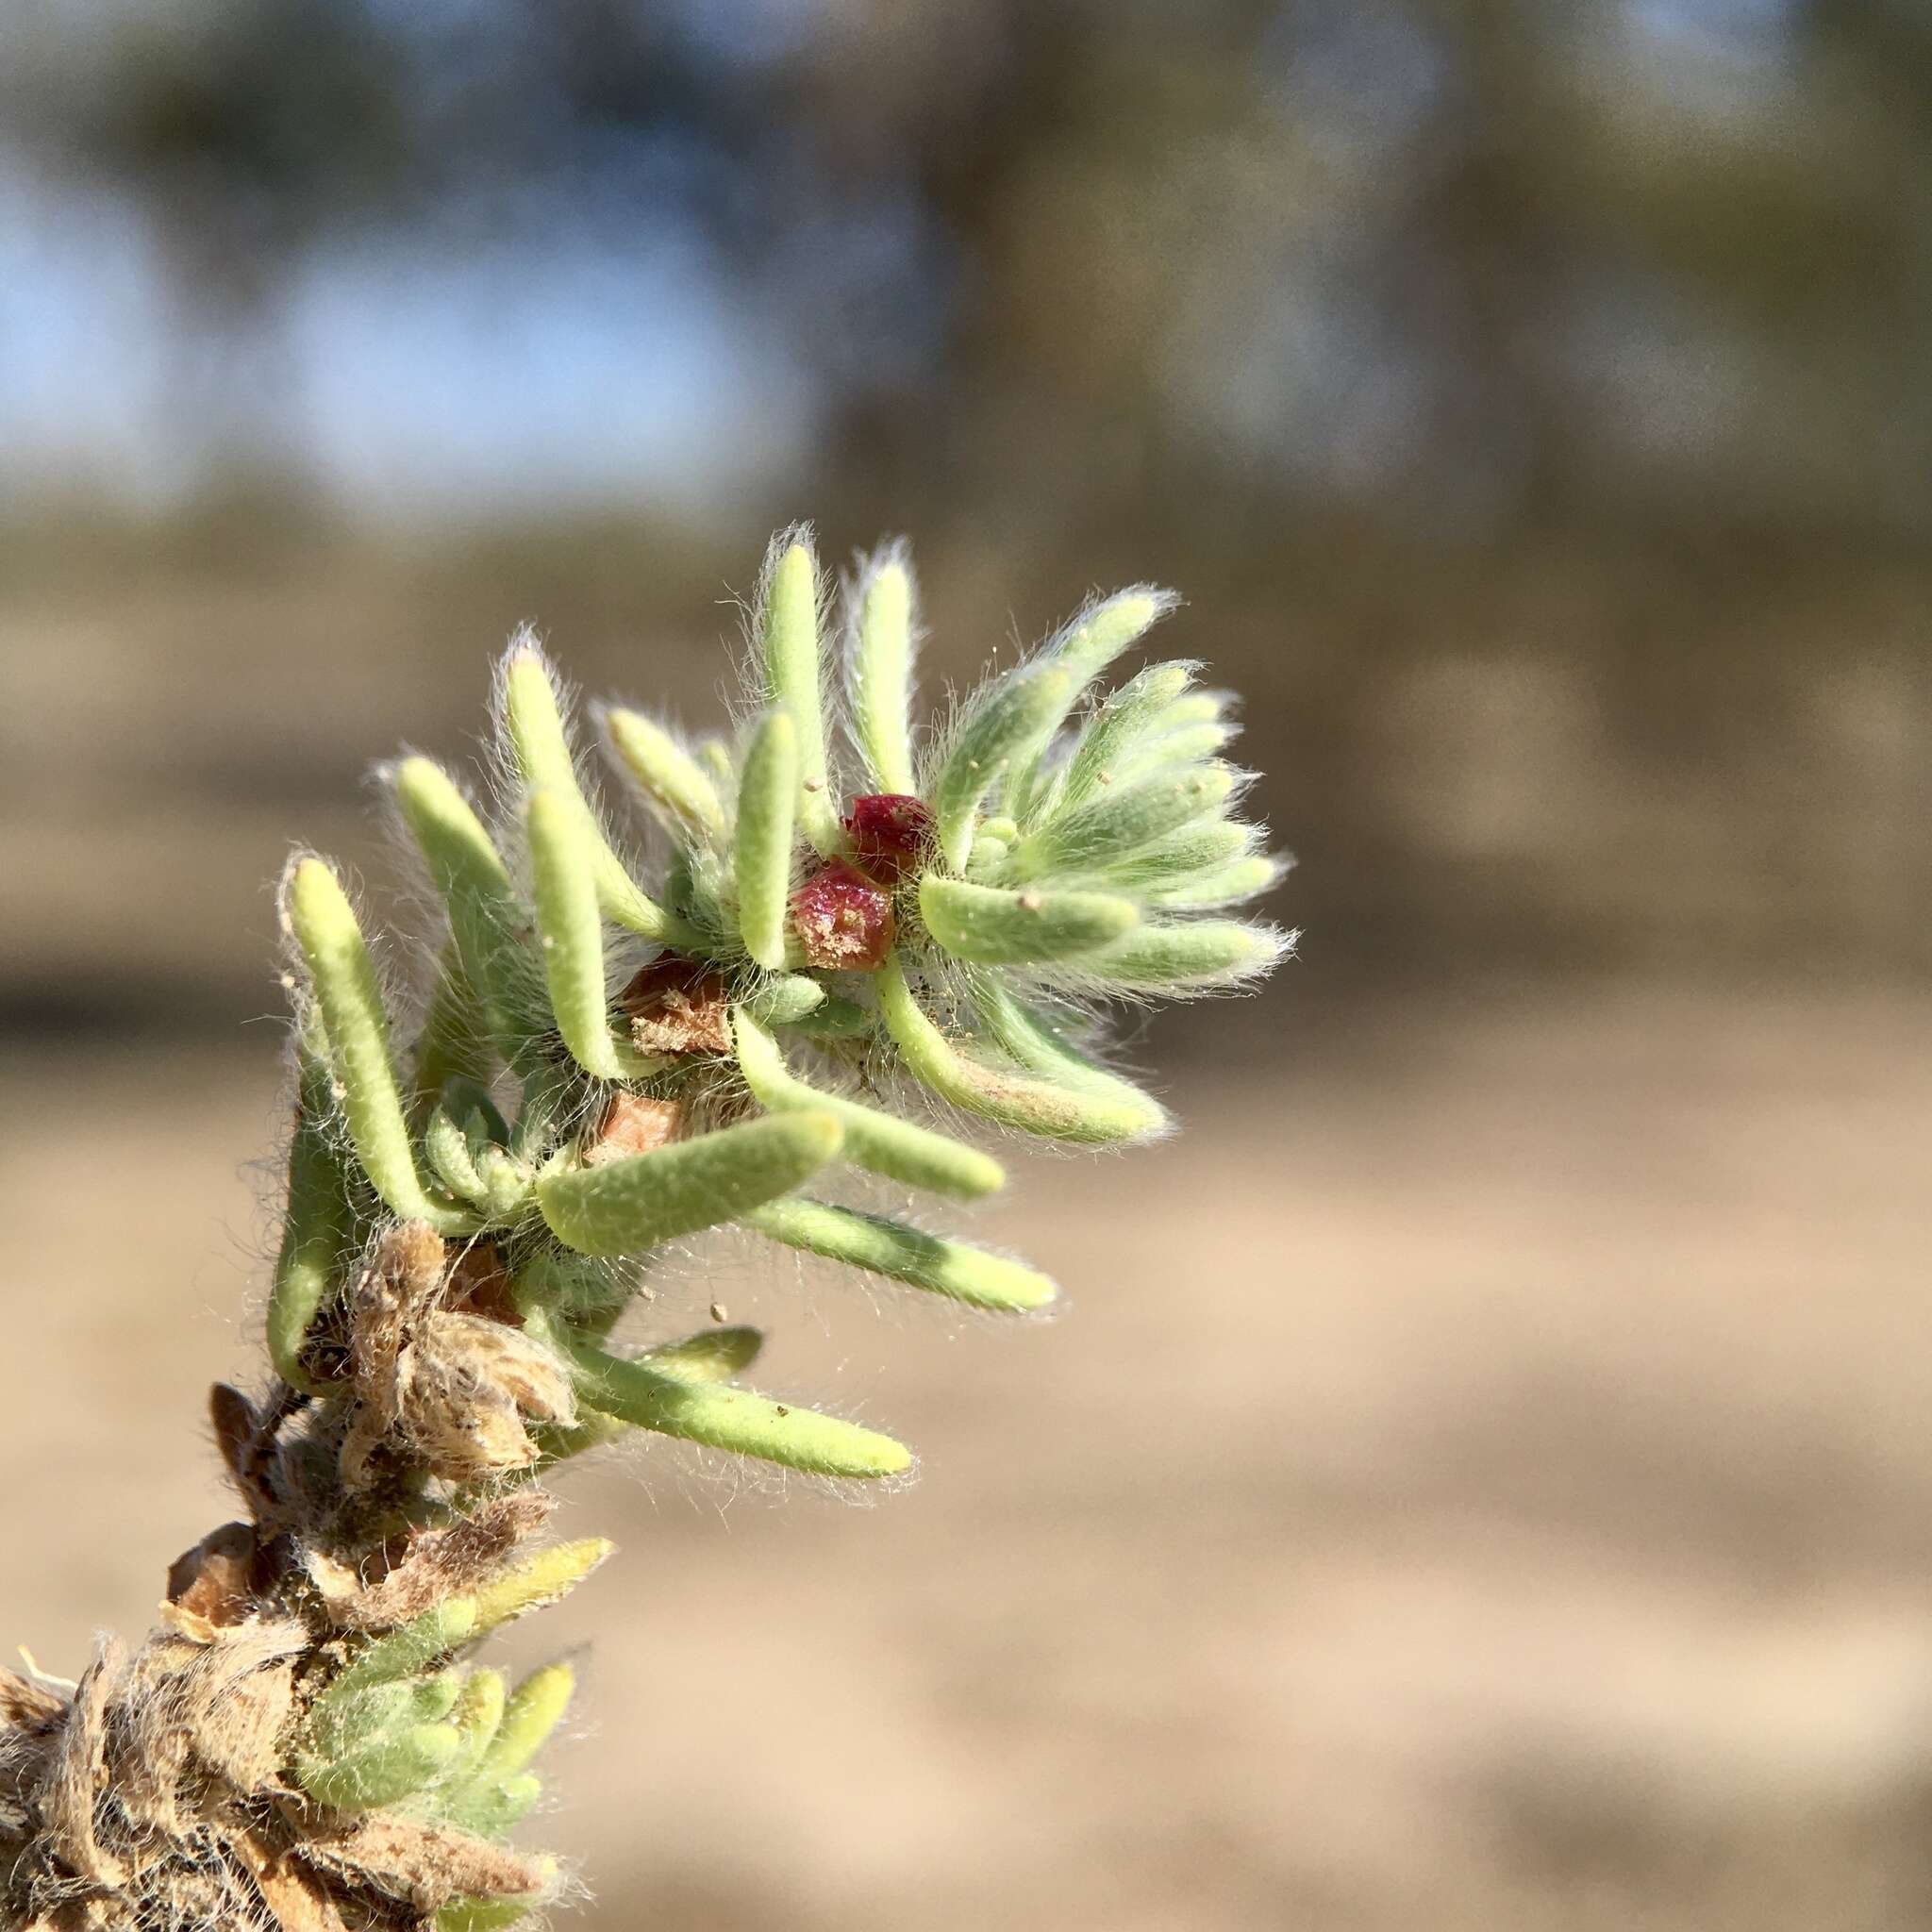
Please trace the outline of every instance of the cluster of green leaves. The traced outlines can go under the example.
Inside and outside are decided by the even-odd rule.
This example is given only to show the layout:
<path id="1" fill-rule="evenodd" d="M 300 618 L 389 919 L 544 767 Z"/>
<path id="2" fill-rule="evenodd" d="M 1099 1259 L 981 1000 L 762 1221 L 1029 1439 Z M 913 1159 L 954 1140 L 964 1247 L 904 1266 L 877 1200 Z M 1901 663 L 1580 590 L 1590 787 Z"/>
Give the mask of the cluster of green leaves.
<path id="1" fill-rule="evenodd" d="M 1155 1099 L 1091 1057 L 1083 1041 L 1092 996 L 1186 993 L 1237 983 L 1271 966 L 1285 942 L 1274 929 L 1217 912 L 1263 891 L 1276 874 L 1257 829 L 1231 816 L 1242 777 L 1219 758 L 1232 731 L 1221 696 L 1195 689 L 1192 664 L 1156 664 L 1081 708 L 1092 682 L 1172 606 L 1163 594 L 1137 589 L 1094 604 L 1033 657 L 981 687 L 923 749 L 912 729 L 913 591 L 903 555 L 882 552 L 847 591 L 841 692 L 832 692 L 820 574 L 806 534 L 774 541 L 754 610 L 747 719 L 736 737 L 689 743 L 643 714 L 614 708 L 601 718 L 609 762 L 670 837 L 672 856 L 646 888 L 625 856 L 633 841 L 599 808 L 552 672 L 527 636 L 511 646 L 498 684 L 499 808 L 489 824 L 453 776 L 420 755 L 388 768 L 386 780 L 448 918 L 440 975 L 405 1069 L 362 929 L 333 869 L 314 856 L 291 864 L 282 903 L 302 963 L 302 1104 L 269 1330 L 275 1363 L 290 1382 L 326 1398 L 313 1342 L 376 1217 L 421 1221 L 452 1240 L 490 1239 L 507 1262 L 523 1322 L 563 1357 L 587 1414 L 830 1476 L 878 1477 L 908 1467 L 908 1451 L 873 1431 L 734 1386 L 752 1351 L 692 1343 L 627 1358 L 608 1340 L 636 1275 L 611 1266 L 722 1223 L 985 1309 L 1029 1311 L 1053 1299 L 1054 1284 L 1023 1262 L 801 1191 L 848 1164 L 903 1187 L 970 1200 L 1002 1185 L 998 1160 L 924 1118 L 912 1088 L 998 1126 L 1081 1144 L 1137 1141 L 1167 1124 Z M 621 1003 L 625 975 L 655 956 L 713 976 L 729 1020 L 707 1047 L 642 1046 Z M 595 1138 L 616 1093 L 676 1106 L 691 1126 L 651 1150 L 610 1158 Z"/>
<path id="2" fill-rule="evenodd" d="M 559 1598 L 608 1554 L 610 1545 L 599 1539 L 554 1546 L 474 1592 L 449 1597 L 400 1626 L 364 1644 L 309 1707 L 295 1756 L 296 1774 L 312 1798 L 335 1809 L 358 1813 L 405 1803 L 413 1816 L 495 1837 L 522 1818 L 541 1796 L 541 1785 L 526 1768 L 567 1710 L 575 1681 L 568 1666 L 554 1663 L 529 1674 L 511 1691 L 499 1672 L 452 1663 L 456 1652 L 525 1611 Z"/>
<path id="3" fill-rule="evenodd" d="M 407 1819 L 493 1839 L 502 1837 L 536 1806 L 543 1787 L 529 1766 L 569 1709 L 575 1675 L 566 1663 L 542 1665 L 511 1688 L 498 1670 L 458 1662 L 457 1653 L 508 1621 L 562 1596 L 604 1559 L 611 1546 L 600 1539 L 549 1548 L 473 1592 L 450 1596 L 404 1624 L 360 1645 L 308 1707 L 294 1752 L 295 1778 L 315 1802 L 347 1815 L 391 1809 Z M 556 1877 L 554 1860 L 530 1868 L 535 1890 L 508 1895 L 458 1897 L 438 1911 L 437 1932 L 490 1932 L 513 1924 L 542 1900 Z"/>
<path id="4" fill-rule="evenodd" d="M 1172 604 L 1142 589 L 1095 603 L 1033 657 L 984 685 L 923 745 L 911 728 L 914 593 L 903 555 L 883 551 L 847 590 L 840 688 L 833 691 L 819 570 L 803 532 L 774 541 L 755 605 L 745 720 L 734 738 L 688 742 L 655 720 L 620 708 L 600 717 L 608 763 L 670 841 L 669 861 L 641 879 L 625 821 L 604 814 L 553 674 L 527 636 L 512 644 L 499 677 L 495 809 L 486 816 L 449 772 L 411 755 L 384 775 L 446 917 L 438 975 L 408 1052 L 399 1055 L 370 946 L 336 872 L 313 856 L 291 864 L 281 901 L 298 958 L 300 1101 L 268 1341 L 279 1374 L 323 1407 L 345 1399 L 341 1352 L 355 1345 L 348 1298 L 380 1232 L 421 1222 L 456 1247 L 486 1245 L 526 1337 L 550 1353 L 574 1390 L 578 1421 L 531 1428 L 551 1459 L 636 1427 L 828 1477 L 882 1478 L 909 1467 L 909 1452 L 884 1434 L 741 1387 L 761 1338 L 731 1326 L 637 1352 L 611 1338 L 652 1252 L 718 1224 L 984 1309 L 1023 1314 L 1051 1303 L 1056 1285 L 1026 1263 L 826 1195 L 844 1166 L 902 1189 L 971 1201 L 1001 1187 L 1001 1163 L 950 1125 L 978 1122 L 1076 1145 L 1136 1141 L 1167 1126 L 1158 1103 L 1088 1050 L 1097 1001 L 1233 986 L 1271 966 L 1287 941 L 1229 912 L 1274 881 L 1259 831 L 1232 815 L 1243 776 L 1221 760 L 1232 731 L 1222 696 L 1196 689 L 1194 664 L 1154 664 L 1099 698 L 1089 688 Z M 569 1587 L 604 1547 L 571 1543 L 349 1651 L 307 1714 L 293 1770 L 315 1801 L 348 1813 L 384 1807 L 495 1838 L 536 1799 L 530 1758 L 568 1700 L 569 1672 L 552 1666 L 510 1690 L 497 1672 L 455 1661 L 484 1630 Z M 510 1924 L 532 1900 L 467 1898 L 441 1914 L 443 1932 Z"/>

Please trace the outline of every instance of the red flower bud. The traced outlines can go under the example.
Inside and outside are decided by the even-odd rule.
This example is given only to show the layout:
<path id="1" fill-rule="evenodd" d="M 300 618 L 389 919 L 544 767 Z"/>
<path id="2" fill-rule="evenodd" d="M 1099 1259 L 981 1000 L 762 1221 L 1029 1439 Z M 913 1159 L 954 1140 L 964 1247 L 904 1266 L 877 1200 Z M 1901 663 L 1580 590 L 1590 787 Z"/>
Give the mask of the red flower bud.
<path id="1" fill-rule="evenodd" d="M 931 813 L 918 797 L 905 794 L 870 794 L 853 798 L 851 812 L 842 821 L 861 867 L 884 882 L 894 883 L 915 864 L 931 827 Z"/>
<path id="2" fill-rule="evenodd" d="M 808 966 L 823 970 L 875 970 L 883 965 L 894 940 L 895 921 L 888 892 L 839 858 L 824 864 L 791 896 L 791 905 L 795 927 Z"/>

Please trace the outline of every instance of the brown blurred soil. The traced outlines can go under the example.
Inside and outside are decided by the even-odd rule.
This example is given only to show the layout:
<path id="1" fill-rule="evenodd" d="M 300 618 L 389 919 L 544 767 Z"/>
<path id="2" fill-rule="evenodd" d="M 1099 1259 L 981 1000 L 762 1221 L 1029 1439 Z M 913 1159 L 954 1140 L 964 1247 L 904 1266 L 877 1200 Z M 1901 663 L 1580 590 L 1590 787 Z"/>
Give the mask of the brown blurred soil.
<path id="1" fill-rule="evenodd" d="M 1898 995 L 1788 1002 L 1637 991 L 1465 1007 L 1284 1010 L 1274 1083 L 1195 1076 L 1177 1092 L 1187 1137 L 1127 1161 L 1025 1162 L 1016 1196 L 978 1224 L 1074 1285 L 1066 1319 L 1016 1333 L 864 1294 L 728 1246 L 696 1254 L 652 1312 L 663 1332 L 700 1324 L 711 1299 L 774 1331 L 764 1382 L 896 1427 L 923 1451 L 923 1481 L 864 1507 L 797 1489 L 781 1500 L 665 1446 L 586 1474 L 571 1487 L 567 1529 L 615 1533 L 622 1554 L 581 1595 L 516 1637 L 585 1658 L 584 1724 L 551 1762 L 558 1807 L 529 1829 L 574 1858 L 599 1901 L 574 1924 L 704 1932 L 1057 1927 L 1057 1932 L 1474 1932 L 1475 1927 L 1731 1932 L 1890 1932 L 1932 1923 L 1932 1467 L 1927 1083 L 1932 1002 Z M 0 1628 L 54 1671 L 77 1670 L 93 1626 L 143 1627 L 168 1560 L 225 1513 L 200 1417 L 209 1377 L 251 1370 L 245 1305 L 263 1280 L 265 1176 L 237 1170 L 280 1130 L 269 1053 L 143 1046 L 124 1055 L 17 1051 L 5 1068 L 7 1538 Z"/>

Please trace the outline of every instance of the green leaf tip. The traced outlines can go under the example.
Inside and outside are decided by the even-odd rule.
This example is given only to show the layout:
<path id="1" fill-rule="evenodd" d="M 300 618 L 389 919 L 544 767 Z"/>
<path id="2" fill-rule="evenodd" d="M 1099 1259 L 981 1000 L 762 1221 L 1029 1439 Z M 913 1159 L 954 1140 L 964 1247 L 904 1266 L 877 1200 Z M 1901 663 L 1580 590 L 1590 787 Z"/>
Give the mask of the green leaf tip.
<path id="1" fill-rule="evenodd" d="M 1195 666 L 1184 660 L 1150 665 L 1109 695 L 1091 717 L 1070 758 L 1056 802 L 1058 809 L 1066 809 L 1083 802 L 1119 777 L 1121 762 L 1150 731 L 1157 730 L 1170 707 L 1189 689 Z"/>
<path id="2" fill-rule="evenodd" d="M 1057 813 L 1013 846 L 1008 862 L 1013 877 L 1032 879 L 1091 872 L 1104 874 L 1110 865 L 1224 808 L 1236 789 L 1237 775 L 1224 765 L 1185 767 L 1101 791 L 1083 805 Z"/>
<path id="3" fill-rule="evenodd" d="M 558 1662 L 539 1668 L 522 1680 L 508 1699 L 492 1742 L 477 1771 L 477 1782 L 506 1783 L 521 1776 L 566 1715 L 575 1691 L 575 1676 L 572 1666 Z"/>
<path id="4" fill-rule="evenodd" d="M 1034 1312 L 1048 1306 L 1057 1298 L 1057 1287 L 1049 1277 L 1025 1264 L 876 1215 L 793 1196 L 755 1210 L 745 1219 L 762 1234 L 784 1244 L 984 1308 L 1005 1312 Z"/>
<path id="5" fill-rule="evenodd" d="M 446 1823 L 482 1838 L 502 1838 L 532 1809 L 541 1795 L 541 1783 L 536 1776 L 525 1774 L 491 1783 L 478 1776 L 460 1791 L 438 1792 L 436 1808 Z"/>
<path id="6" fill-rule="evenodd" d="M 310 1328 L 335 1283 L 348 1241 L 349 1217 L 344 1173 L 324 1126 L 331 1110 L 328 1073 L 320 1057 L 305 1048 L 301 1053 L 296 1123 L 290 1149 L 283 1235 L 273 1276 L 266 1325 L 267 1343 L 273 1366 L 290 1387 L 312 1397 L 324 1391 L 303 1364 L 302 1354 Z"/>
<path id="7" fill-rule="evenodd" d="M 537 1199 L 547 1224 L 567 1245 L 586 1255 L 612 1259 L 724 1222 L 801 1184 L 839 1154 L 846 1137 L 840 1120 L 830 1108 L 820 1107 L 726 1127 L 652 1151 L 547 1175 L 537 1184 Z"/>
<path id="8" fill-rule="evenodd" d="M 1026 817 L 1041 786 L 1041 758 L 1085 688 L 1178 601 L 1170 593 L 1142 587 L 1113 594 L 1085 608 L 1047 645 L 1036 663 L 1056 668 L 1067 678 L 1064 696 L 1058 708 L 1039 717 L 1028 739 L 1012 755 L 1008 800 L 1015 816 Z"/>
<path id="9" fill-rule="evenodd" d="M 1120 985 L 1158 991 L 1208 990 L 1234 985 L 1270 971 L 1291 946 L 1293 940 L 1271 927 L 1235 921 L 1212 920 L 1145 925 L 1095 955 L 1087 962 L 1095 974 Z"/>
<path id="10" fill-rule="evenodd" d="M 469 1674 L 448 1716 L 458 1736 L 460 1745 L 444 1776 L 450 1785 L 462 1785 L 476 1774 L 495 1740 L 505 1715 L 508 1687 L 501 1671 L 481 1667 Z"/>
<path id="11" fill-rule="evenodd" d="M 668 824 L 714 840 L 723 834 L 728 822 L 716 784 L 698 759 L 686 751 L 672 733 L 645 715 L 622 708 L 609 709 L 604 717 L 606 735 L 621 761 Z"/>
<path id="12" fill-rule="evenodd" d="M 892 545 L 867 563 L 856 591 L 857 608 L 848 650 L 846 685 L 854 741 L 876 792 L 911 795 L 917 790 L 910 723 L 913 644 L 913 583 L 902 546 Z"/>
<path id="13" fill-rule="evenodd" d="M 479 1626 L 476 1599 L 468 1595 L 450 1598 L 371 1642 L 330 1685 L 318 1702 L 350 1699 L 369 1688 L 413 1676 L 469 1640 Z"/>
<path id="14" fill-rule="evenodd" d="M 521 634 L 506 657 L 502 676 L 503 724 L 512 758 L 527 794 L 551 792 L 577 818 L 601 911 L 613 922 L 647 938 L 672 944 L 689 944 L 696 936 L 641 890 L 609 844 L 579 782 L 557 690 L 548 665 L 531 636 Z"/>
<path id="15" fill-rule="evenodd" d="M 612 1554 L 616 1545 L 607 1539 L 591 1538 L 555 1545 L 534 1555 L 474 1592 L 475 1634 L 481 1635 L 531 1610 L 559 1600 Z"/>
<path id="16" fill-rule="evenodd" d="M 1136 642 L 1156 623 L 1178 606 L 1179 598 L 1170 591 L 1143 586 L 1111 594 L 1077 615 L 1047 648 L 1046 655 L 1068 669 L 1083 687 Z"/>
<path id="17" fill-rule="evenodd" d="M 811 1474 L 870 1480 L 900 1474 L 911 1467 L 911 1453 L 893 1440 L 852 1423 L 743 1390 L 709 1382 L 695 1382 L 613 1356 L 593 1344 L 567 1335 L 560 1341 L 577 1367 L 578 1394 L 587 1405 L 636 1426 Z"/>

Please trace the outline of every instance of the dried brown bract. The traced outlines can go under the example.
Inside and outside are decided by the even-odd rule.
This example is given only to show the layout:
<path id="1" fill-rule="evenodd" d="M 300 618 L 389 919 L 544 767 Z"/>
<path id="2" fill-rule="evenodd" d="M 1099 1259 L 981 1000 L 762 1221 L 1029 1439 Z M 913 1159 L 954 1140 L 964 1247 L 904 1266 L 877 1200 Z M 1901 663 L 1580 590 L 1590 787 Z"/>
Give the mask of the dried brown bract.
<path id="1" fill-rule="evenodd" d="M 596 1165 L 655 1151 L 676 1138 L 684 1124 L 685 1108 L 677 1101 L 622 1091 L 612 1096 L 596 1133 L 584 1151 L 583 1158 L 586 1165 Z"/>
<path id="2" fill-rule="evenodd" d="M 406 1223 L 384 1235 L 350 1298 L 349 1374 L 354 1398 L 340 1457 L 341 1480 L 351 1493 L 370 1486 L 376 1451 L 391 1446 L 438 1477 L 458 1483 L 532 1464 L 539 1453 L 525 1425 L 525 1418 L 567 1424 L 575 1419 L 571 1385 L 558 1359 L 530 1336 L 495 1319 L 451 1310 L 445 1243 L 424 1223 Z"/>
<path id="3" fill-rule="evenodd" d="M 667 954 L 641 968 L 620 993 L 620 1006 L 630 1015 L 632 1037 L 640 1051 L 650 1054 L 730 1053 L 732 1044 L 729 1024 L 729 990 L 722 975 L 694 961 Z"/>
<path id="4" fill-rule="evenodd" d="M 368 1631 L 398 1626 L 451 1596 L 472 1591 L 496 1574 L 516 1548 L 544 1525 L 554 1507 L 553 1499 L 541 1491 L 527 1489 L 484 1501 L 474 1513 L 447 1528 L 419 1531 L 405 1538 L 392 1562 L 378 1577 L 366 1582 L 347 1566 L 311 1551 L 306 1567 L 331 1624 L 343 1630 Z"/>

